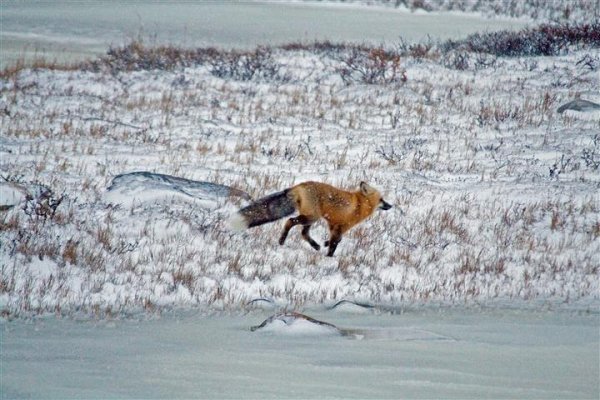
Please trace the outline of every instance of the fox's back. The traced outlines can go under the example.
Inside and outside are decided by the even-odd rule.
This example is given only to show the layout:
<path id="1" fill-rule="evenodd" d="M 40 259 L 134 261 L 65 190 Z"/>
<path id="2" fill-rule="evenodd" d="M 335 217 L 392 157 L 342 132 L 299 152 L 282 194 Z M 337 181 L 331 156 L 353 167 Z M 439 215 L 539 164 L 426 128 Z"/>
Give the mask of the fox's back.
<path id="1" fill-rule="evenodd" d="M 342 222 L 351 218 L 356 208 L 357 199 L 355 193 L 343 190 L 324 183 L 316 182 L 304 182 L 293 187 L 291 190 L 297 202 L 298 211 L 304 215 L 310 215 L 316 217 L 322 217 L 329 221 L 336 222 Z"/>

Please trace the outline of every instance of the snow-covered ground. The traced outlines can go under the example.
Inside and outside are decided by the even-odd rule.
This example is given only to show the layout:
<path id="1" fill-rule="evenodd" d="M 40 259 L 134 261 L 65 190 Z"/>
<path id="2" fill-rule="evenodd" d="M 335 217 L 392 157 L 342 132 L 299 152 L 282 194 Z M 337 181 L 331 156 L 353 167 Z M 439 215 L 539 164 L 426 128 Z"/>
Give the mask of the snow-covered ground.
<path id="1" fill-rule="evenodd" d="M 70 319 L 40 318 L 33 321 L 15 321 L 0 324 L 2 332 L 2 398 L 278 398 L 477 398 L 496 398 L 593 399 L 599 396 L 598 315 L 563 312 L 532 312 L 520 310 L 407 309 L 401 314 L 379 314 L 347 308 L 333 311 L 313 310 L 309 314 L 355 332 L 354 336 L 340 336 L 327 327 L 311 326 L 306 321 L 272 324 L 265 329 L 251 332 L 249 327 L 262 321 L 270 313 L 255 311 L 245 315 L 200 316 L 194 313 L 164 315 L 158 319 L 79 321 Z"/>
<path id="2" fill-rule="evenodd" d="M 258 296 L 294 306 L 351 298 L 381 304 L 436 302 L 455 304 L 518 300 L 598 306 L 600 283 L 600 113 L 596 110 L 556 112 L 559 106 L 578 97 L 599 103 L 598 49 L 576 50 L 557 57 L 469 58 L 459 71 L 446 57 L 401 58 L 406 78 L 385 85 L 344 82 L 339 73 L 342 63 L 326 51 L 275 50 L 272 62 L 279 66 L 276 74 L 247 81 L 215 77 L 208 64 L 176 70 L 101 71 L 27 69 L 0 81 L 2 134 L 0 140 L 2 191 L 22 202 L 0 215 L 0 306 L 5 315 L 53 312 L 106 314 L 202 305 L 215 309 L 238 308 Z M 198 201 L 168 190 L 159 196 L 130 193 L 117 200 L 106 190 L 115 176 L 132 171 L 150 171 L 235 187 L 257 198 L 306 180 L 318 180 L 353 190 L 362 179 L 379 188 L 394 208 L 377 214 L 345 235 L 333 259 L 311 249 L 294 230 L 284 247 L 277 244 L 282 223 L 270 224 L 237 234 L 225 225 L 228 215 L 246 202 L 237 197 Z M 313 229 L 317 242 L 325 241 L 327 228 L 321 223 Z"/>

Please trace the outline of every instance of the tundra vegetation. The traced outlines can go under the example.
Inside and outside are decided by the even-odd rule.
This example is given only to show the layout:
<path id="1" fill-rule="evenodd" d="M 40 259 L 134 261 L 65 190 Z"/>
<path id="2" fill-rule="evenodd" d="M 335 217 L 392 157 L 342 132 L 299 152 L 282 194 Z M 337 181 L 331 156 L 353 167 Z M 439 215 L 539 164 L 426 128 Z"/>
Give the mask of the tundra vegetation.
<path id="1" fill-rule="evenodd" d="M 23 201 L 0 212 L 0 309 L 8 317 L 45 313 L 106 315 L 188 306 L 237 310 L 258 296 L 295 306 L 352 299 L 368 302 L 402 304 L 420 302 L 473 304 L 502 301 L 593 304 L 600 294 L 600 113 L 556 110 L 577 97 L 598 102 L 600 82 L 600 24 L 583 22 L 541 25 L 521 31 L 477 34 L 458 41 L 389 44 L 385 46 L 330 42 L 299 43 L 242 51 L 202 48 L 153 47 L 137 40 L 90 61 L 68 65 L 42 59 L 14 64 L 0 72 L 0 168 L 3 185 L 23 190 Z M 145 170 L 236 187 L 257 198 L 310 179 L 354 190 L 363 179 L 379 189 L 394 209 L 375 216 L 346 234 L 333 259 L 313 250 L 293 231 L 283 248 L 277 243 L 281 224 L 270 224 L 236 235 L 224 224 L 229 214 L 245 203 L 235 198 L 209 205 L 175 196 L 123 205 L 106 199 L 106 188 L 117 174 Z M 327 237 L 326 225 L 317 224 L 311 234 L 321 244 Z"/>

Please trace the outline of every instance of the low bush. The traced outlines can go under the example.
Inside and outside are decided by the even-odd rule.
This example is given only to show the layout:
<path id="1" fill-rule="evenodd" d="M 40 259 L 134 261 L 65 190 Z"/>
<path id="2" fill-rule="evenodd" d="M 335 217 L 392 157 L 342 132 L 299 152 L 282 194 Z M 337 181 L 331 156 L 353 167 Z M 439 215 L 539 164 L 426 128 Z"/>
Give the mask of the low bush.
<path id="1" fill-rule="evenodd" d="M 221 78 L 245 81 L 260 79 L 269 80 L 285 80 L 285 76 L 280 73 L 281 65 L 277 63 L 272 54 L 272 50 L 267 47 L 259 47 L 254 50 L 245 52 L 237 51 L 222 52 L 218 57 L 213 57 L 207 61 L 212 75 Z"/>
<path id="2" fill-rule="evenodd" d="M 330 57 L 337 57 L 344 52 L 348 51 L 353 48 L 359 48 L 366 51 L 370 48 L 365 45 L 360 45 L 344 43 L 334 43 L 328 40 L 323 41 L 305 42 L 294 42 L 279 46 L 279 48 L 285 51 L 305 51 L 311 53 L 329 56 Z"/>
<path id="3" fill-rule="evenodd" d="M 89 63 L 88 68 L 95 70 L 99 70 L 106 66 L 112 71 L 124 71 L 147 70 L 157 69 L 160 70 L 173 70 L 177 68 L 188 66 L 204 64 L 207 60 L 219 57 L 220 51 L 214 48 L 207 48 L 187 49 L 174 46 L 164 46 L 150 47 L 145 45 L 142 41 L 135 40 L 121 47 L 112 47 L 108 50 L 107 55 Z"/>
<path id="4" fill-rule="evenodd" d="M 358 47 L 353 47 L 338 58 L 341 63 L 337 70 L 343 81 L 348 85 L 354 83 L 377 84 L 404 83 L 407 79 L 405 69 L 400 66 L 400 55 L 396 52 L 386 50 L 382 47 L 370 48 Z"/>
<path id="5" fill-rule="evenodd" d="M 84 65 L 88 69 L 97 71 L 107 68 L 111 71 L 162 70 L 171 70 L 198 65 L 208 65 L 212 74 L 217 77 L 245 81 L 256 79 L 269 79 L 284 80 L 286 76 L 280 73 L 280 66 L 273 57 L 271 48 L 265 47 L 259 47 L 251 51 L 230 51 L 208 47 L 204 48 L 189 49 L 172 46 L 165 46 L 151 47 L 147 46 L 141 41 L 135 40 L 121 47 L 112 47 L 108 50 L 107 55 Z"/>
<path id="6" fill-rule="evenodd" d="M 559 55 L 565 53 L 570 46 L 600 47 L 600 22 L 573 25 L 569 24 L 544 24 L 534 28 L 529 28 L 519 31 L 503 31 L 484 33 L 475 33 L 460 41 L 448 40 L 440 46 L 444 53 L 449 53 L 455 50 L 460 50 L 478 53 L 486 53 L 498 56 L 514 57 L 519 56 L 544 56 Z"/>

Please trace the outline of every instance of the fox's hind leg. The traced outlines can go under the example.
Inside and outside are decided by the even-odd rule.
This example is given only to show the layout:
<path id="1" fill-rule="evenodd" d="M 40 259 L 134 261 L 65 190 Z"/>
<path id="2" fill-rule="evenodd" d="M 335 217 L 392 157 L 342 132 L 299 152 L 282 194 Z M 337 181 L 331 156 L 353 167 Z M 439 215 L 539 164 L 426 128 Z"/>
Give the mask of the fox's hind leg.
<path id="1" fill-rule="evenodd" d="M 309 231 L 312 225 L 308 224 L 303 226 L 302 232 L 302 236 L 315 250 L 319 251 L 320 249 L 320 245 L 318 244 L 310 237 L 309 232 Z"/>
<path id="2" fill-rule="evenodd" d="M 306 225 L 310 226 L 314 221 L 314 219 L 312 219 L 307 216 L 303 215 L 299 215 L 299 216 L 291 218 L 287 220 L 282 233 L 279 240 L 279 245 L 283 245 L 288 235 L 290 229 L 295 226 L 300 224 L 306 226 Z M 303 231 L 303 238 L 304 236 L 304 229 Z"/>

